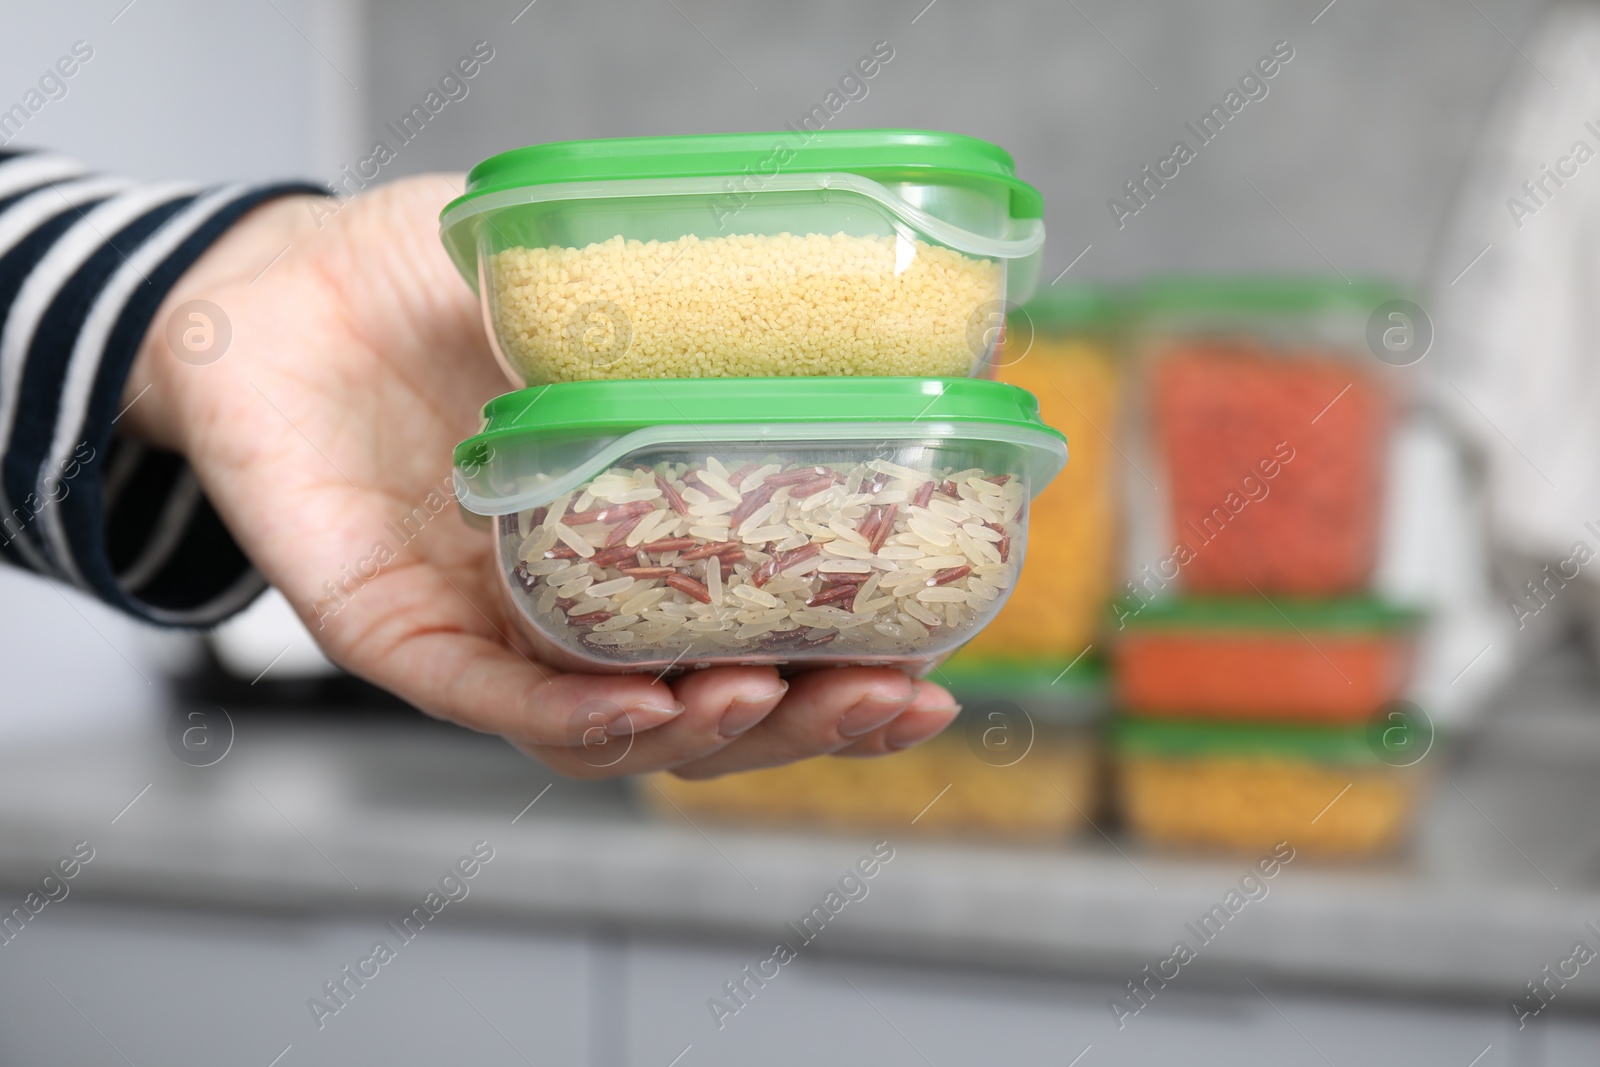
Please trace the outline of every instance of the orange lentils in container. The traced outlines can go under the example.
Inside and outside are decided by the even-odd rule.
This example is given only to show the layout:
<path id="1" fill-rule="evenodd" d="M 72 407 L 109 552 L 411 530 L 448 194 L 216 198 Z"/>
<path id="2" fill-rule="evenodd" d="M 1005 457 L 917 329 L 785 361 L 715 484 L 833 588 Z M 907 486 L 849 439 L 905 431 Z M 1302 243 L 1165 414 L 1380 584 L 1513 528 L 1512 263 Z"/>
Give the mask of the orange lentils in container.
<path id="1" fill-rule="evenodd" d="M 1189 546 L 1193 556 L 1181 567 L 1185 589 L 1211 593 L 1251 593 L 1256 588 L 1308 596 L 1326 596 L 1355 591 L 1368 585 L 1376 560 L 1389 410 L 1386 394 L 1378 383 L 1348 360 L 1304 353 L 1287 358 L 1249 339 L 1172 341 L 1156 369 L 1154 410 L 1166 478 L 1173 538 Z"/>
<path id="2" fill-rule="evenodd" d="M 1384 472 L 1392 405 L 1385 367 L 1390 354 L 1372 349 L 1372 321 L 1398 293 L 1383 283 L 1334 277 L 1194 277 L 1157 280 L 1141 289 L 1130 335 L 1140 381 L 1133 419 L 1140 478 L 1129 484 L 1141 498 L 1139 541 L 1146 552 L 1160 542 L 1162 578 L 1196 594 L 1255 593 L 1330 596 L 1357 592 L 1369 583 L 1377 557 Z"/>
<path id="3" fill-rule="evenodd" d="M 1367 597 L 1310 601 L 1254 595 L 1236 598 L 1184 598 L 1144 604 L 1128 599 L 1117 605 L 1122 627 L 1116 647 L 1116 696 L 1120 707 L 1176 717 L 1212 717 L 1356 723 L 1364 720 L 1382 705 L 1400 697 L 1410 677 L 1419 613 Z"/>

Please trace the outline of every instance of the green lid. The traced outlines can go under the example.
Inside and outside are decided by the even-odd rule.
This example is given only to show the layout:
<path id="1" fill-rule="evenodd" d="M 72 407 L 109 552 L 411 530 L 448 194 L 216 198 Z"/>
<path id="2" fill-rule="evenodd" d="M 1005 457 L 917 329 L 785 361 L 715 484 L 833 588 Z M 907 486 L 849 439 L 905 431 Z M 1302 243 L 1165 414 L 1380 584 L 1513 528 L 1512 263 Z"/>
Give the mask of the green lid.
<path id="1" fill-rule="evenodd" d="M 774 377 L 766 378 L 635 379 L 568 382 L 523 389 L 494 398 L 483 408 L 483 430 L 457 447 L 456 461 L 460 464 L 477 444 L 526 435 L 614 434 L 663 425 L 912 422 L 982 424 L 1047 435 L 1064 444 L 1066 438 L 1040 420 L 1037 398 L 1022 388 L 994 381 L 966 378 L 862 377 Z"/>
<path id="2" fill-rule="evenodd" d="M 1366 316 L 1381 304 L 1407 295 L 1396 285 L 1373 279 L 1362 279 L 1352 282 L 1339 278 L 1304 276 L 1254 276 L 1220 277 L 1196 276 L 1155 279 L 1145 284 L 1136 296 L 1139 310 L 1145 315 L 1223 313 L 1246 314 L 1311 314 L 1333 311 L 1357 312 Z"/>
<path id="3" fill-rule="evenodd" d="M 1097 693 L 1106 687 L 1108 673 L 1104 662 L 1098 655 L 1086 655 L 1075 658 L 1008 657 L 986 652 L 963 650 L 939 666 L 935 681 L 968 691 L 997 696 L 1009 696 L 1025 693 L 1059 693 L 1065 696 Z"/>
<path id="4" fill-rule="evenodd" d="M 1236 597 L 1180 596 L 1142 604 L 1131 596 L 1118 599 L 1111 607 L 1113 615 L 1122 629 L 1209 630 L 1267 630 L 1362 633 L 1406 631 L 1419 626 L 1425 614 L 1417 608 L 1395 604 L 1373 596 L 1309 599 L 1252 595 Z"/>
<path id="5" fill-rule="evenodd" d="M 941 132 L 901 129 L 790 131 L 569 141 L 518 148 L 492 157 L 475 166 L 468 176 L 466 193 L 444 209 L 447 215 L 459 205 L 489 193 L 528 186 L 594 181 L 763 175 L 771 173 L 853 173 L 882 182 L 930 180 L 968 186 L 1002 186 L 1008 193 L 1012 218 L 1043 218 L 1043 199 L 1036 189 L 1016 177 L 1013 158 L 999 146 L 976 138 Z"/>
<path id="6" fill-rule="evenodd" d="M 1128 301 L 1125 293 L 1107 286 L 1087 285 L 1052 286 L 1047 287 L 1033 298 L 1011 312 L 1013 320 L 1020 319 L 1031 325 L 1038 335 L 1056 335 L 1103 331 L 1116 324 L 1126 311 Z"/>
<path id="7" fill-rule="evenodd" d="M 458 499 L 469 511 L 499 515 L 531 506 L 580 482 L 587 471 L 641 448 L 690 442 L 714 448 L 717 442 L 864 441 L 865 453 L 906 440 L 919 445 L 938 440 L 987 442 L 1010 450 L 1036 494 L 1063 468 L 1067 458 L 1066 438 L 1041 420 L 1036 398 L 1024 389 L 998 382 L 966 378 L 867 377 L 776 377 L 579 381 L 528 388 L 497 397 L 484 407 L 482 430 L 455 448 Z M 542 479 L 537 487 L 523 484 L 527 477 Z"/>
<path id="8" fill-rule="evenodd" d="M 1119 754 L 1165 757 L 1256 756 L 1300 759 L 1323 763 L 1381 763 L 1369 744 L 1366 725 L 1336 726 L 1156 718 L 1121 713 L 1111 723 L 1111 741 Z"/>

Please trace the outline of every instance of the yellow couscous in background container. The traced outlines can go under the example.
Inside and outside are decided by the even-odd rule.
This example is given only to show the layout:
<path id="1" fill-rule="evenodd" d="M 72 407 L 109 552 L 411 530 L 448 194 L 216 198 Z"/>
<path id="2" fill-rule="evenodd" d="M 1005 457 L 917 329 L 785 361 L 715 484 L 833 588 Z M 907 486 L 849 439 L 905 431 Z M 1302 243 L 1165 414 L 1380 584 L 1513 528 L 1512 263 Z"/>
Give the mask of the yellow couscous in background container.
<path id="1" fill-rule="evenodd" d="M 1071 659 L 1093 641 L 1113 585 L 1119 534 L 1116 453 L 1111 443 L 1118 431 L 1119 367 L 1117 358 L 1119 301 L 1105 290 L 1083 287 L 1052 292 L 1011 314 L 1006 340 L 996 358 L 997 379 L 1029 390 L 1039 401 L 1042 417 L 1072 441 L 1072 463 L 1029 507 L 1035 535 L 1016 590 L 998 616 L 969 646 L 970 654 L 1027 661 Z"/>
<path id="2" fill-rule="evenodd" d="M 1093 665 L 1081 664 L 1062 677 L 1062 665 L 1042 662 L 1022 671 L 1009 664 L 994 668 L 963 654 L 935 676 L 961 699 L 964 711 L 942 735 L 907 751 L 873 759 L 821 757 L 781 767 L 689 783 L 666 774 L 652 777 L 642 792 L 645 800 L 667 818 L 695 817 L 735 823 L 1036 842 L 1058 841 L 1080 830 L 1095 814 L 1098 804 L 1099 761 L 1093 728 L 1106 703 L 1103 676 Z"/>
<path id="3" fill-rule="evenodd" d="M 1134 834 L 1152 845 L 1189 850 L 1258 851 L 1284 840 L 1305 853 L 1334 857 L 1354 857 L 1383 853 L 1398 846 L 1409 826 L 1424 778 L 1417 768 L 1389 766 L 1373 751 L 1365 728 L 1166 720 L 1121 715 L 1111 731 L 1115 791 L 1122 819 Z"/>

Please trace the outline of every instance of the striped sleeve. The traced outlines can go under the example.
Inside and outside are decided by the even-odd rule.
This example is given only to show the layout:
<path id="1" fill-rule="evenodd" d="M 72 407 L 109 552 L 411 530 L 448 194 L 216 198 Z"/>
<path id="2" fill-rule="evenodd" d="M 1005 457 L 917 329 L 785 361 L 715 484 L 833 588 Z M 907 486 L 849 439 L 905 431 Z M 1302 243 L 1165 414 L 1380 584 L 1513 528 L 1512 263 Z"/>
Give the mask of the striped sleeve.
<path id="1" fill-rule="evenodd" d="M 73 161 L 52 154 L 0 151 L 0 559 L 75 586 L 145 621 L 168 626 L 209 626 L 245 607 L 265 585 L 241 552 L 180 456 L 116 436 L 122 393 L 136 354 L 158 307 L 178 279 L 220 235 L 252 208 L 277 196 L 328 191 L 300 183 L 246 184 L 209 188 L 180 184 L 144 184 L 90 173 Z"/>

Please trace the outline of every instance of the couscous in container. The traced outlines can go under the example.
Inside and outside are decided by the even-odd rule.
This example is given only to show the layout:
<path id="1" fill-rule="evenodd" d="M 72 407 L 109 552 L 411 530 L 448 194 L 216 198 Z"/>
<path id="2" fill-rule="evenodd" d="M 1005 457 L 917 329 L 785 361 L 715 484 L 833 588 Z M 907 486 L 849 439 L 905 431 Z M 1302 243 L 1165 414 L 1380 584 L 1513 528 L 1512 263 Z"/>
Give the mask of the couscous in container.
<path id="1" fill-rule="evenodd" d="M 1094 287 L 1054 288 L 1050 295 L 1033 301 L 1010 314 L 1006 338 L 995 360 L 997 378 L 1035 393 L 1046 421 L 1063 430 L 1073 442 L 1073 462 L 1032 505 L 1036 528 L 1049 533 L 1034 540 L 1019 588 L 994 623 L 976 638 L 969 652 L 1011 659 L 1072 659 L 1096 638 L 1115 579 L 1120 526 L 1117 481 L 1123 462 L 1112 443 L 1121 432 L 1119 416 L 1121 300 L 1112 292 Z"/>
<path id="2" fill-rule="evenodd" d="M 1016 177 L 1011 157 L 994 144 L 953 134 L 904 130 L 840 130 L 642 138 L 553 143 L 502 153 L 473 168 L 465 193 L 442 213 L 442 239 L 465 278 L 478 290 L 492 343 L 508 374 L 527 385 L 594 379 L 778 376 L 969 375 L 985 363 L 998 339 L 1006 301 L 1021 300 L 1035 285 L 1044 234 L 1041 196 Z"/>
<path id="3" fill-rule="evenodd" d="M 1040 842 L 1061 840 L 1081 829 L 1094 815 L 1097 802 L 1097 752 L 1092 730 L 1106 703 L 1102 673 L 1084 664 L 984 664 L 963 653 L 932 675 L 963 703 L 963 712 L 946 732 L 907 751 L 872 760 L 826 757 L 704 781 L 685 781 L 662 773 L 642 795 L 672 817 L 690 816 L 746 824 L 822 827 L 838 830 Z"/>
<path id="4" fill-rule="evenodd" d="M 486 405 L 484 430 L 456 449 L 457 493 L 464 509 L 496 519 L 495 550 L 515 615 L 547 661 L 566 670 L 659 672 L 723 664 L 892 665 L 920 673 L 969 639 L 995 615 L 1016 581 L 1027 543 L 1027 503 L 1066 463 L 1066 440 L 1042 422 L 1033 396 L 1013 386 L 973 379 L 749 379 L 564 383 L 507 394 Z"/>
<path id="5" fill-rule="evenodd" d="M 1335 858 L 1379 854 L 1397 846 L 1408 829 L 1425 777 L 1417 767 L 1394 767 L 1379 757 L 1366 728 L 1193 721 L 1122 715 L 1114 722 L 1112 738 L 1115 790 L 1121 817 L 1135 835 L 1153 845 L 1194 850 L 1263 851 L 1285 840 L 1301 851 Z"/>

